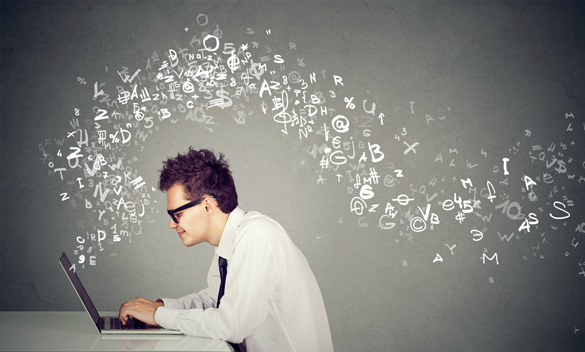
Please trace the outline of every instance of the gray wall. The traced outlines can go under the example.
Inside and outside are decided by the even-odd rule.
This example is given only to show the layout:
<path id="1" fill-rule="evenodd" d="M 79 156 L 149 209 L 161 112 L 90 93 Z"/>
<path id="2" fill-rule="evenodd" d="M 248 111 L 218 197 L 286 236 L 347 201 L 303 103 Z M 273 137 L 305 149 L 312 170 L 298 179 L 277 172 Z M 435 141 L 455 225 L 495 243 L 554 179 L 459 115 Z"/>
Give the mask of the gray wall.
<path id="1" fill-rule="evenodd" d="M 92 1 L 2 2 L 1 231 L 1 310 L 81 310 L 80 304 L 57 263 L 61 250 L 69 253 L 99 310 L 116 310 L 121 302 L 138 295 L 152 298 L 179 296 L 203 287 L 213 248 L 206 244 L 186 249 L 167 227 L 164 194 L 154 190 L 162 160 L 192 146 L 225 153 L 232 166 L 242 208 L 268 214 L 283 225 L 311 263 L 324 295 L 336 350 L 451 351 L 574 351 L 585 348 L 585 215 L 585 131 L 584 4 L 577 2 L 262 2 Z M 154 82 L 161 71 L 183 89 L 189 60 L 197 67 L 206 59 L 188 58 L 205 44 L 213 60 L 222 59 L 212 76 L 226 66 L 225 88 L 173 96 L 168 83 Z M 289 86 L 287 116 L 276 105 L 283 89 L 241 92 L 250 83 L 283 82 L 285 75 Z M 231 73 L 224 43 L 247 44 L 248 61 Z M 307 121 L 285 120 L 294 114 L 307 118 L 302 95 L 319 112 Z M 138 95 L 125 105 L 119 91 L 133 91 Z M 166 100 L 145 101 L 144 88 L 151 96 L 166 94 Z M 135 114 L 131 103 L 147 108 L 145 118 Z M 95 121 L 99 108 L 107 111 L 107 119 Z M 195 93 L 199 96 L 191 110 L 184 107 Z M 179 53 L 177 67 L 169 57 L 170 49 Z M 253 69 L 252 62 L 266 64 L 265 71 Z M 165 59 L 177 74 L 160 67 Z M 194 41 L 212 35 L 205 43 Z"/>

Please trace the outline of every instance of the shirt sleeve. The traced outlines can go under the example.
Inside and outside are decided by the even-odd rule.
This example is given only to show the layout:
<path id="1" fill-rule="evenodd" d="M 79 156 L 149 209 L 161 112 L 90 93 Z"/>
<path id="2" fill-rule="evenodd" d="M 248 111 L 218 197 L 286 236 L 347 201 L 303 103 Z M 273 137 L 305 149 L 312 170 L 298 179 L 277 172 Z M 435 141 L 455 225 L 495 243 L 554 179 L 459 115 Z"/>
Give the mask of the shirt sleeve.
<path id="1" fill-rule="evenodd" d="M 209 288 L 196 293 L 190 294 L 177 299 L 163 298 L 157 299 L 164 303 L 164 307 L 183 310 L 196 308 L 201 309 L 206 309 L 215 306 L 215 300 L 208 294 Z"/>
<path id="2" fill-rule="evenodd" d="M 271 297 L 277 282 L 279 274 L 275 245 L 269 239 L 257 226 L 253 225 L 246 229 L 246 233 L 241 233 L 241 238 L 228 265 L 228 271 L 224 295 L 219 308 L 204 309 L 196 307 L 190 308 L 183 308 L 173 303 L 168 307 L 161 307 L 157 309 L 155 316 L 157 323 L 163 327 L 178 330 L 188 335 L 226 340 L 235 343 L 240 343 L 245 338 L 253 333 L 265 320 L 268 314 Z"/>

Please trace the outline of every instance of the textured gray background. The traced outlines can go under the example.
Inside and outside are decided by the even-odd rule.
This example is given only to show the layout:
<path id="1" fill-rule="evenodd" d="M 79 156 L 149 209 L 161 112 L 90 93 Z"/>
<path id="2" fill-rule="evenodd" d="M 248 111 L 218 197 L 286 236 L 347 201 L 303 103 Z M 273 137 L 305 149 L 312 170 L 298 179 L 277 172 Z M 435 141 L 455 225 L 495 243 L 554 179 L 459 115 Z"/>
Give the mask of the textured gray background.
<path id="1" fill-rule="evenodd" d="M 143 68 L 148 57 L 188 42 L 198 27 L 196 15 L 207 14 L 211 30 L 217 25 L 232 43 L 250 43 L 249 27 L 276 53 L 304 59 L 305 67 L 295 66 L 303 75 L 324 70 L 343 77 L 344 89 L 323 82 L 322 92 L 335 88 L 340 95 L 355 95 L 358 106 L 364 98 L 374 100 L 387 117 L 370 141 L 381 144 L 387 160 L 405 173 L 401 183 L 377 193 L 381 207 L 402 193 L 417 199 L 411 210 L 426 206 L 425 195 L 411 191 L 423 185 L 439 195 L 432 204 L 442 223 L 430 232 L 402 234 L 408 223 L 387 231 L 376 227 L 379 215 L 365 214 L 368 226 L 349 210 L 348 184 L 339 185 L 333 172 L 324 185 L 318 183 L 319 161 L 295 135 L 285 136 L 271 118 L 249 117 L 245 125 L 237 125 L 227 111 L 217 113 L 213 132 L 183 119 L 175 125 L 166 125 L 146 140 L 143 150 L 129 150 L 149 189 L 155 185 L 162 160 L 193 145 L 224 152 L 231 163 L 242 208 L 264 212 L 279 221 L 308 258 L 320 284 L 328 312 L 335 348 L 339 351 L 576 351 L 585 349 L 585 273 L 585 243 L 578 226 L 585 222 L 584 183 L 578 179 L 585 174 L 585 21 L 585 6 L 580 2 L 341 2 L 67 1 L 19 2 L 2 1 L 1 193 L 0 310 L 81 310 L 81 306 L 56 261 L 63 250 L 74 259 L 75 239 L 96 223 L 81 201 L 75 210 L 59 195 L 76 187 L 50 175 L 39 146 L 66 136 L 75 107 L 91 121 L 93 82 L 105 82 L 113 95 L 120 67 Z M 154 222 L 142 225 L 142 234 L 109 246 L 97 256 L 97 264 L 78 271 L 99 310 L 116 310 L 121 302 L 138 295 L 151 298 L 180 296 L 202 287 L 213 251 L 208 244 L 186 249 L 167 227 L 164 194 L 151 192 L 161 212 L 153 216 Z M 493 205 L 482 198 L 482 215 L 493 214 L 488 222 L 472 214 L 460 225 L 453 212 L 443 212 L 436 201 L 464 194 L 459 179 L 469 177 L 479 189 L 490 179 L 500 197 Z M 522 210 L 537 213 L 540 224 L 529 233 L 518 233 L 519 224 L 494 207 L 507 199 L 528 205 Z M 534 144 L 547 149 L 553 142 L 557 149 L 547 153 L 565 161 L 573 180 L 530 158 Z M 538 202 L 530 202 L 522 190 L 521 176 L 540 177 L 546 172 L 555 176 L 553 184 L 537 183 Z M 554 220 L 548 214 L 564 215 L 552 206 L 553 201 L 573 202 L 568 220 Z M 503 185 L 502 157 L 511 158 L 509 184 Z M 498 253 L 499 265 L 481 260 L 483 253 Z M 484 240 L 473 242 L 470 229 L 484 230 Z M 415 152 L 405 153 L 404 141 L 420 143 Z M 519 234 L 507 241 L 497 234 Z M 291 53 L 289 42 L 295 43 L 298 50 Z M 408 135 L 396 140 L 405 127 Z M 447 246 L 457 244 L 452 256 Z M 444 261 L 432 263 L 438 253 Z M 436 119 L 427 125 L 426 114 Z M 441 152 L 444 163 L 434 161 Z M 439 185 L 428 184 L 436 176 Z M 76 77 L 87 79 L 85 86 Z"/>

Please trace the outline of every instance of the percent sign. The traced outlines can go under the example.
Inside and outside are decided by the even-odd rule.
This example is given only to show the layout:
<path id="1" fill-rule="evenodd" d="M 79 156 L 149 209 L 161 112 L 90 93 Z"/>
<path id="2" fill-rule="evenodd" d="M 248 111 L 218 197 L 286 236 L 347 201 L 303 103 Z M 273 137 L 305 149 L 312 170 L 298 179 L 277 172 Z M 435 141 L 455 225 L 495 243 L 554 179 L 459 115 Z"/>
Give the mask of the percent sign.
<path id="1" fill-rule="evenodd" d="M 117 130 L 115 134 L 110 134 L 109 137 L 111 138 L 112 142 L 116 142 L 116 143 L 120 141 L 120 139 L 116 136 L 118 135 L 118 131 Z"/>
<path id="2" fill-rule="evenodd" d="M 354 109 L 355 108 L 355 104 L 353 102 L 353 98 L 354 100 L 353 96 L 352 98 L 345 97 L 344 100 L 346 103 L 346 108 Z"/>
<path id="3" fill-rule="evenodd" d="M 84 78 L 78 77 L 77 79 L 79 83 L 85 85 L 87 83 Z"/>

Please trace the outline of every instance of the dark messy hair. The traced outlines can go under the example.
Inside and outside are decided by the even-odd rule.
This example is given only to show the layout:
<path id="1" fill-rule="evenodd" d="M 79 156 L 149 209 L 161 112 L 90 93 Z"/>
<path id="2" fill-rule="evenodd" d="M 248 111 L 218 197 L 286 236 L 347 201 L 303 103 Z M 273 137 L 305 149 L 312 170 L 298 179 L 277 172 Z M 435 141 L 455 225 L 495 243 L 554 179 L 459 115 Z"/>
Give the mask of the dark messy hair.
<path id="1" fill-rule="evenodd" d="M 223 154 L 219 153 L 218 159 L 213 152 L 207 149 L 195 150 L 190 147 L 188 152 L 184 154 L 179 154 L 174 158 L 169 158 L 163 163 L 163 167 L 160 171 L 159 184 L 159 189 L 164 192 L 177 183 L 183 185 L 191 200 L 201 199 L 205 194 L 215 198 L 221 211 L 225 213 L 230 213 L 237 207 L 238 203 L 235 186 L 228 163 Z"/>

